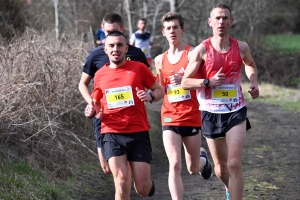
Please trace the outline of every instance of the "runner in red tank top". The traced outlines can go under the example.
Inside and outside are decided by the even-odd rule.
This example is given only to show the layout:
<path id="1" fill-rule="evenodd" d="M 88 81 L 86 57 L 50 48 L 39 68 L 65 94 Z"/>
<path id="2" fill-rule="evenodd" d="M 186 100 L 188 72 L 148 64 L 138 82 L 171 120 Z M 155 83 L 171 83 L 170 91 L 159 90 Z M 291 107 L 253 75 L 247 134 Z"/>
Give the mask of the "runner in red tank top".
<path id="1" fill-rule="evenodd" d="M 209 26 L 211 26 L 213 31 L 213 36 L 206 40 L 196 47 L 191 57 L 182 81 L 182 87 L 185 89 L 197 89 L 200 106 L 202 113 L 202 133 L 207 138 L 207 142 L 215 165 L 215 174 L 225 186 L 227 199 L 236 200 L 240 200 L 243 196 L 244 184 L 241 158 L 246 136 L 246 130 L 250 129 L 250 124 L 247 118 L 247 110 L 242 91 L 241 84 L 241 74 L 242 62 L 244 63 L 246 73 L 251 83 L 249 92 L 253 100 L 259 96 L 257 76 L 257 67 L 251 55 L 247 43 L 234 39 L 229 36 L 229 30 L 233 22 L 231 15 L 231 11 L 228 5 L 222 3 L 214 7 L 211 11 L 208 20 Z M 201 79 L 195 79 L 193 75 L 197 73 L 200 74 Z"/>
<path id="2" fill-rule="evenodd" d="M 165 92 L 163 104 L 161 109 L 161 113 L 163 133 L 163 140 L 165 149 L 169 162 L 169 187 L 172 199 L 183 199 L 184 190 L 181 175 L 181 150 L 182 142 L 184 146 L 187 168 L 190 174 L 198 174 L 200 171 L 203 179 L 208 179 L 211 177 L 212 171 L 211 165 L 207 158 L 205 149 L 201 148 L 201 153 L 200 155 L 201 135 L 201 114 L 198 108 L 199 106 L 196 96 L 195 90 L 185 90 L 182 88 L 180 83 L 189 59 L 190 53 L 193 49 L 182 42 L 182 35 L 184 31 L 183 26 L 184 24 L 182 16 L 175 12 L 171 12 L 165 14 L 162 18 L 162 33 L 165 36 L 169 43 L 169 49 L 164 53 L 155 58 L 155 65 L 160 83 L 164 86 Z"/>
<path id="3" fill-rule="evenodd" d="M 170 58 L 172 53 L 167 50 L 161 57 L 161 61 L 162 77 L 164 76 L 165 96 L 161 110 L 162 126 L 186 126 L 201 127 L 201 113 L 198 108 L 199 104 L 196 97 L 196 90 L 183 90 L 179 84 L 174 85 L 171 81 L 169 77 L 177 76 L 178 77 L 182 77 L 184 73 L 186 67 L 188 63 L 188 55 L 191 49 L 194 49 L 189 46 L 185 46 L 185 48 L 178 53 L 179 61 L 173 63 L 171 58 L 169 62 L 168 54 Z M 184 46 L 185 44 L 181 45 Z"/>

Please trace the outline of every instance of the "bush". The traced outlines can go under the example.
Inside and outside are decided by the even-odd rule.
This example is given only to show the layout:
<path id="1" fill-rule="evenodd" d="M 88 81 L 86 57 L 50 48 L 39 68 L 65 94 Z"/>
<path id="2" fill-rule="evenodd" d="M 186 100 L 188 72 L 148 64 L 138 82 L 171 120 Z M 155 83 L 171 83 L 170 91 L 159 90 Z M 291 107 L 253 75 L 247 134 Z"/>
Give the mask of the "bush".
<path id="1" fill-rule="evenodd" d="M 50 170 L 55 176 L 64 177 L 73 172 L 69 166 L 77 162 L 79 159 L 88 155 L 95 155 L 91 149 L 94 145 L 94 137 L 90 129 L 91 120 L 87 120 L 83 114 L 83 110 L 86 105 L 78 90 L 78 85 L 84 60 L 88 52 L 82 47 L 82 43 L 74 37 L 58 41 L 50 34 L 43 36 L 28 28 L 22 37 L 16 39 L 10 43 L 0 47 L 0 64 L 1 74 L 0 78 L 1 82 L 0 89 L 0 148 L 3 154 L 7 159 L 12 160 L 16 159 L 24 160 L 24 156 L 31 166 Z"/>
<path id="2" fill-rule="evenodd" d="M 300 67 L 299 63 L 300 59 L 300 53 L 296 51 L 283 51 L 277 43 L 271 44 L 267 43 L 264 36 L 260 37 L 257 37 L 247 41 L 250 47 L 251 53 L 256 63 L 258 70 L 258 81 L 263 82 L 274 84 L 280 86 L 298 88 L 300 87 L 300 80 L 299 82 L 300 74 Z"/>

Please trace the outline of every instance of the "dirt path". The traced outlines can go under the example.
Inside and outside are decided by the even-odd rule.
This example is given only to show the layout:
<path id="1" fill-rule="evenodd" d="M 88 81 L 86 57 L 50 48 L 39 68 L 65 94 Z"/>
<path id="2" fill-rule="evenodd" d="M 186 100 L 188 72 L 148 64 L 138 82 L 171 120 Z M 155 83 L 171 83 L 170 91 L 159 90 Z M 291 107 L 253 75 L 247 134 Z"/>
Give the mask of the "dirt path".
<path id="1" fill-rule="evenodd" d="M 292 200 L 300 199 L 300 136 L 300 114 L 282 110 L 280 107 L 263 104 L 254 101 L 248 102 L 248 116 L 252 124 L 252 128 L 247 135 L 247 140 L 243 154 L 243 168 L 245 180 L 245 186 L 244 199 L 257 199 Z M 204 200 L 209 199 L 214 200 L 225 199 L 224 188 L 214 175 L 210 180 L 205 181 L 199 176 L 192 176 L 187 173 L 185 162 L 183 159 L 183 171 L 182 176 L 185 188 L 185 200 Z M 153 157 L 152 172 L 152 176 L 156 184 L 156 195 L 152 198 L 142 198 L 135 194 L 134 190 L 132 190 L 131 200 L 143 199 L 146 200 L 150 199 L 161 200 L 171 200 L 167 185 L 168 169 L 168 163 L 161 143 L 159 143 L 153 149 L 154 153 Z M 153 105 L 148 108 L 157 110 L 157 106 Z M 159 135 L 154 140 L 161 140 L 161 135 Z M 207 147 L 205 139 L 202 146 Z"/>

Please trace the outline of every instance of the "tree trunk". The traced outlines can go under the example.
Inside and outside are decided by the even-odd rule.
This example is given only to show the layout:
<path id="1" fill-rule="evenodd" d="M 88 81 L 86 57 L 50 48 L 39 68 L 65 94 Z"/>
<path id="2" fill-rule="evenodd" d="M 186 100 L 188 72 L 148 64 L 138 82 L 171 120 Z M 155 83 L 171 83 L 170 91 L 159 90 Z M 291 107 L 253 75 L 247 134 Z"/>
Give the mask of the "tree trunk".
<path id="1" fill-rule="evenodd" d="M 151 37 L 151 42 L 154 40 L 152 39 L 156 36 L 154 35 L 156 32 L 156 25 L 157 17 L 163 5 L 163 1 L 162 1 L 160 2 L 159 2 L 155 8 L 155 10 L 152 20 L 152 29 L 151 34 L 152 32 Z"/>
<path id="2" fill-rule="evenodd" d="M 181 0 L 180 4 L 178 1 L 179 0 L 169 0 L 170 4 L 170 12 L 179 12 L 180 7 L 182 7 L 182 6 L 185 2 L 185 0 Z"/>
<path id="3" fill-rule="evenodd" d="M 147 0 L 143 0 L 143 18 L 147 18 L 148 8 L 147 4 Z"/>
<path id="4" fill-rule="evenodd" d="M 56 39 L 59 39 L 59 25 L 58 10 L 58 4 L 59 0 L 53 0 L 54 4 L 55 18 L 55 27 Z"/>
<path id="5" fill-rule="evenodd" d="M 169 0 L 170 4 L 170 12 L 176 12 L 176 0 Z"/>
<path id="6" fill-rule="evenodd" d="M 130 11 L 130 7 L 131 3 L 130 0 L 125 0 L 125 4 L 126 4 L 125 6 L 127 15 L 128 25 L 129 37 L 131 36 L 133 32 L 132 23 L 131 15 Z"/>

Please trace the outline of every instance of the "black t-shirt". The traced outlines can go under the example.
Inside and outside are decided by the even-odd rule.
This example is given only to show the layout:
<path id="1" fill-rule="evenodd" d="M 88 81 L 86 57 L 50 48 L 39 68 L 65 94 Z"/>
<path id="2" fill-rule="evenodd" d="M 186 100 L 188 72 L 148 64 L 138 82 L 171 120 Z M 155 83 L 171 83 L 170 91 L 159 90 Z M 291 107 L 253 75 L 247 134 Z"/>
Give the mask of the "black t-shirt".
<path id="1" fill-rule="evenodd" d="M 83 67 L 82 71 L 92 77 L 95 75 L 96 71 L 102 67 L 107 63 L 109 63 L 109 59 L 103 48 L 104 48 L 104 44 L 92 50 L 91 51 L 86 59 L 85 65 Z M 126 54 L 126 58 L 127 60 L 138 61 L 145 64 L 148 68 L 150 67 L 148 63 L 144 53 L 141 50 L 141 49 L 134 46 L 128 44 L 128 51 Z"/>

